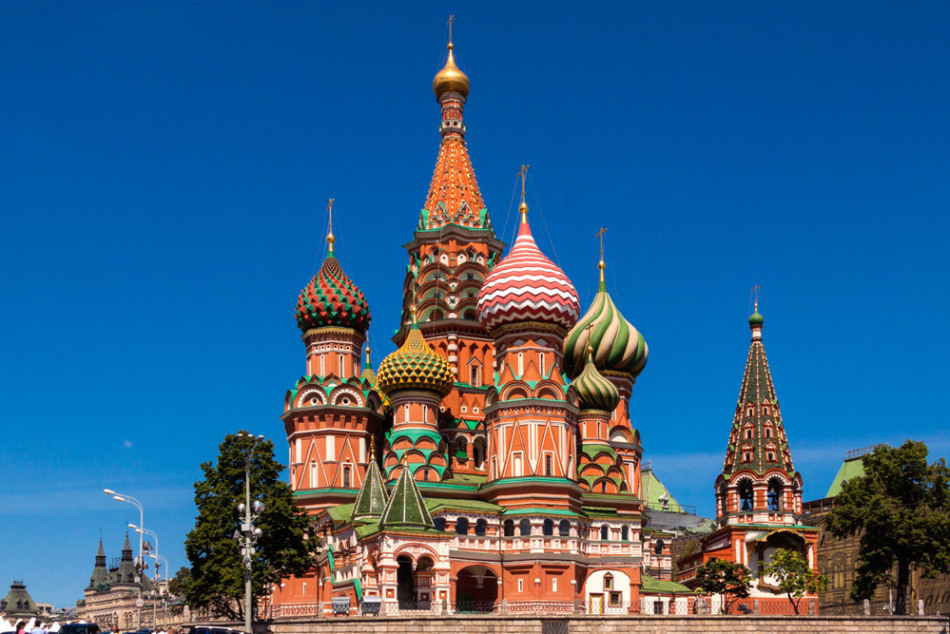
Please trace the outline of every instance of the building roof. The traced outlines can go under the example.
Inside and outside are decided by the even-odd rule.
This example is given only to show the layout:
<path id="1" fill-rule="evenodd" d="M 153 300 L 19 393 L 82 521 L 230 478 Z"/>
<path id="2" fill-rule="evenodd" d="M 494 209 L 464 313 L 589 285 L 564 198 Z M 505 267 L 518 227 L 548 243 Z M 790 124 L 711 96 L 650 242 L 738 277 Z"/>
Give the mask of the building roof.
<path id="1" fill-rule="evenodd" d="M 450 392 L 454 383 L 454 374 L 447 360 L 433 350 L 423 337 L 417 323 L 413 323 L 405 340 L 400 348 L 386 357 L 381 364 L 377 376 L 377 388 L 390 396 L 395 391 L 406 389 L 415 389 L 433 391 L 444 397 Z"/>
<path id="2" fill-rule="evenodd" d="M 758 312 L 757 308 L 749 321 L 752 332 L 752 338 L 723 467 L 723 476 L 727 479 L 734 473 L 741 470 L 749 470 L 761 475 L 771 469 L 781 469 L 791 476 L 795 474 L 778 402 L 761 335 L 764 320 Z"/>
<path id="3" fill-rule="evenodd" d="M 652 468 L 644 468 L 641 473 L 641 485 L 644 500 L 648 507 L 652 507 L 666 510 L 683 512 L 684 509 L 655 474 Z"/>
<path id="4" fill-rule="evenodd" d="M 582 409 L 602 411 L 606 413 L 612 412 L 617 406 L 620 400 L 619 392 L 615 386 L 597 370 L 593 360 L 592 348 L 588 347 L 585 364 L 581 373 L 576 377 L 572 383 L 578 395 Z"/>
<path id="5" fill-rule="evenodd" d="M 354 521 L 361 521 L 378 520 L 384 511 L 388 498 L 381 473 L 371 449 L 365 477 L 354 503 L 351 516 Z"/>
<path id="6" fill-rule="evenodd" d="M 564 367 L 569 376 L 577 376 L 584 368 L 587 346 L 593 347 L 595 364 L 599 369 L 627 373 L 634 377 L 638 376 L 647 363 L 648 347 L 643 337 L 631 323 L 627 321 L 616 307 L 608 293 L 604 277 L 603 261 L 600 262 L 600 278 L 594 299 L 590 307 L 568 334 L 564 343 Z"/>
<path id="7" fill-rule="evenodd" d="M 386 529 L 425 529 L 434 527 L 432 520 L 423 498 L 409 470 L 404 468 L 401 472 L 385 508 L 379 524 Z"/>
<path id="8" fill-rule="evenodd" d="M 839 469 L 825 497 L 828 498 L 835 497 L 840 494 L 844 483 L 857 477 L 861 477 L 865 475 L 863 461 L 861 456 L 858 456 L 845 459 Z"/>
<path id="9" fill-rule="evenodd" d="M 6 597 L 0 601 L 0 611 L 4 612 L 8 617 L 21 618 L 29 618 L 39 614 L 39 607 L 29 594 L 23 581 L 21 580 L 14 580 L 11 585 Z"/>
<path id="10" fill-rule="evenodd" d="M 681 584 L 670 581 L 661 581 L 647 574 L 641 575 L 641 592 L 650 593 L 685 593 L 696 594 L 696 592 Z"/>
<path id="11" fill-rule="evenodd" d="M 540 251 L 533 238 L 527 218 L 527 204 L 521 203 L 522 217 L 518 236 L 511 250 L 495 267 L 486 279 L 478 295 L 477 316 L 481 324 L 490 332 L 504 325 L 520 322 L 533 322 L 554 323 L 568 330 L 575 324 L 580 314 L 579 299 L 574 286 L 564 272 Z"/>
<path id="12" fill-rule="evenodd" d="M 335 256 L 331 231 L 328 237 L 329 251 L 320 270 L 300 293 L 295 312 L 298 327 L 304 332 L 314 328 L 333 327 L 350 328 L 364 334 L 370 325 L 369 306 L 362 292 L 354 282 L 346 275 Z"/>

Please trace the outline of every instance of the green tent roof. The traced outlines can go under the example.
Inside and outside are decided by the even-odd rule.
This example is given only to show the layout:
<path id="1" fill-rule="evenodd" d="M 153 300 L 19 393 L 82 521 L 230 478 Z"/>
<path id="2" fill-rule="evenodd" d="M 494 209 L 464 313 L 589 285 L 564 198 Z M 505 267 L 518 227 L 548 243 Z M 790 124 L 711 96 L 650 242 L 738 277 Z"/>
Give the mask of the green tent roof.
<path id="1" fill-rule="evenodd" d="M 379 525 L 386 528 L 412 528 L 421 529 L 433 527 L 433 523 L 422 496 L 408 468 L 404 468 L 401 472 L 389 499 Z"/>
<path id="2" fill-rule="evenodd" d="M 830 498 L 835 497 L 840 494 L 843 486 L 845 482 L 858 477 L 864 476 L 864 469 L 862 457 L 856 457 L 844 460 L 825 497 Z"/>
<path id="3" fill-rule="evenodd" d="M 663 504 L 660 500 L 664 495 L 668 501 L 666 508 L 675 512 L 683 512 L 683 508 L 675 499 L 668 490 L 656 476 L 651 468 L 642 470 L 642 488 L 644 500 L 649 507 L 658 508 L 662 508 Z"/>
<path id="4" fill-rule="evenodd" d="M 643 574 L 641 578 L 641 591 L 655 593 L 687 593 L 694 594 L 696 593 L 684 585 L 670 581 L 661 581 L 647 574 Z"/>

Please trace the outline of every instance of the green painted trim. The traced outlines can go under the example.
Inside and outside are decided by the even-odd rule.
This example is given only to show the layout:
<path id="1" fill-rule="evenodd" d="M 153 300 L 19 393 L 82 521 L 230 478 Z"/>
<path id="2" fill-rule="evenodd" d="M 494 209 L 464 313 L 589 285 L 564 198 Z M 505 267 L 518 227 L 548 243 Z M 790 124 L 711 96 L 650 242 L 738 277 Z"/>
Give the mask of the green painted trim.
<path id="1" fill-rule="evenodd" d="M 560 509 L 530 508 L 523 509 L 508 509 L 501 513 L 502 516 L 533 515 L 552 515 L 559 516 L 580 517 L 582 516 L 574 512 Z"/>
<path id="2" fill-rule="evenodd" d="M 308 495 L 332 493 L 341 493 L 355 495 L 356 494 L 354 489 L 335 488 L 324 488 L 320 489 L 311 489 L 295 491 L 291 494 L 295 497 Z"/>

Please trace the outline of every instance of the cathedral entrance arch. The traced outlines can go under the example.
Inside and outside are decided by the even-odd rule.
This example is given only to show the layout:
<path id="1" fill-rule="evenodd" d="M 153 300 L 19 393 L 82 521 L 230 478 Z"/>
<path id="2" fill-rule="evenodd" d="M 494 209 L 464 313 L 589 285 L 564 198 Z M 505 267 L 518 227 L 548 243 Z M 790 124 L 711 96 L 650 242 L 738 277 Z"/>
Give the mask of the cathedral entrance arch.
<path id="1" fill-rule="evenodd" d="M 400 610 L 416 609 L 416 589 L 414 580 L 412 559 L 407 555 L 401 555 L 396 560 L 398 565 L 397 574 L 397 598 Z"/>
<path id="2" fill-rule="evenodd" d="M 455 612 L 493 612 L 498 598 L 498 577 L 495 572 L 485 566 L 475 565 L 461 569 L 457 576 L 455 592 Z"/>

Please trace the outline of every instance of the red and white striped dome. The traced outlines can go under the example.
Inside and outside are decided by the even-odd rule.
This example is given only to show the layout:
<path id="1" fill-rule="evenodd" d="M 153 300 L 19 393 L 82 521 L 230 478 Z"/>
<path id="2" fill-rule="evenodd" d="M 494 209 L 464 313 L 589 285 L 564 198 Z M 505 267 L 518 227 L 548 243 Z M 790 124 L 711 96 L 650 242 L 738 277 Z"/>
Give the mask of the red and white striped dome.
<path id="1" fill-rule="evenodd" d="M 553 323 L 569 329 L 577 322 L 580 312 L 578 295 L 573 285 L 561 269 L 545 256 L 538 248 L 532 236 L 527 219 L 525 206 L 517 239 L 509 254 L 496 266 L 485 280 L 477 300 L 477 317 L 481 324 L 490 332 L 503 325 L 520 322 L 531 321 Z"/>

